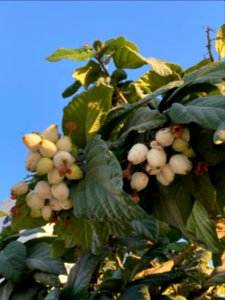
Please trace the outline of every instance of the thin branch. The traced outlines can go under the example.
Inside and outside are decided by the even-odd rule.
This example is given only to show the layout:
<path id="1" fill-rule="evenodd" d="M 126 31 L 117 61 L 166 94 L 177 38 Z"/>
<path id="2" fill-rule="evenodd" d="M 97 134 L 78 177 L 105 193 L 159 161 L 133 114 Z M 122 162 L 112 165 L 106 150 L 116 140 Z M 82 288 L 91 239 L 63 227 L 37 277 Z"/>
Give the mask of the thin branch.
<path id="1" fill-rule="evenodd" d="M 210 36 L 210 32 L 214 31 L 209 27 L 207 26 L 206 30 L 205 30 L 207 37 L 207 44 L 206 46 L 208 50 L 208 54 L 211 61 L 214 61 L 214 58 L 212 52 L 212 45 L 211 41 L 212 41 Z"/>

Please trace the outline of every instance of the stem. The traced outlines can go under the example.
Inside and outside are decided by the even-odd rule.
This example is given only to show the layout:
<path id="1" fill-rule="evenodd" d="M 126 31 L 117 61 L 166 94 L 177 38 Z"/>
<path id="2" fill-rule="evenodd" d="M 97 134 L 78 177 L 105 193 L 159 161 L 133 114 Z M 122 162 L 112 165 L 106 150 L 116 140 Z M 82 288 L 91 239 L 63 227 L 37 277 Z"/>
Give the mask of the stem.
<path id="1" fill-rule="evenodd" d="M 213 31 L 210 27 L 207 27 L 205 31 L 207 36 L 207 44 L 206 46 L 208 50 L 208 54 L 211 61 L 214 61 L 214 58 L 212 54 L 212 46 L 211 41 L 212 41 L 210 37 L 210 32 Z"/>
<path id="2" fill-rule="evenodd" d="M 120 259 L 120 258 L 116 253 L 112 252 L 112 255 L 115 260 L 117 265 L 119 268 L 119 269 L 123 271 L 124 269 L 123 265 Z"/>

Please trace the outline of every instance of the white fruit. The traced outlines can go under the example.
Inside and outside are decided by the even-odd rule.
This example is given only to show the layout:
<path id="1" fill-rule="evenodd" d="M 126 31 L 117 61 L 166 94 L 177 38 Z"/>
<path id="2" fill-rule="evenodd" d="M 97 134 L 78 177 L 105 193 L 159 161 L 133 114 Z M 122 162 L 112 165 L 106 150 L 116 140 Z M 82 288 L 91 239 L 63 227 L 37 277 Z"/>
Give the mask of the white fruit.
<path id="1" fill-rule="evenodd" d="M 59 203 L 63 210 L 68 210 L 72 208 L 73 206 L 72 200 L 70 199 L 63 200 L 61 199 L 60 198 Z"/>
<path id="2" fill-rule="evenodd" d="M 49 203 L 52 209 L 52 210 L 57 211 L 61 211 L 62 209 L 61 204 L 60 206 L 59 200 L 53 197 L 50 199 L 49 198 Z"/>
<path id="3" fill-rule="evenodd" d="M 161 145 L 155 140 L 154 140 L 150 142 L 150 148 L 154 149 L 163 150 L 164 149 L 162 145 Z"/>
<path id="4" fill-rule="evenodd" d="M 11 194 L 12 198 L 16 198 L 17 196 L 22 195 L 28 192 L 29 188 L 28 184 L 26 182 L 22 181 L 20 182 L 19 182 L 14 185 L 13 186 L 11 189 Z"/>
<path id="5" fill-rule="evenodd" d="M 22 139 L 24 144 L 31 150 L 35 151 L 39 149 L 39 145 L 42 139 L 38 134 L 33 133 L 31 134 L 25 134 Z"/>
<path id="6" fill-rule="evenodd" d="M 37 164 L 41 157 L 42 157 L 40 153 L 35 151 L 30 151 L 27 156 L 26 159 L 25 166 L 26 164 L 26 169 L 30 171 L 36 171 Z"/>
<path id="7" fill-rule="evenodd" d="M 146 172 L 150 175 L 157 175 L 161 170 L 161 168 L 155 168 L 157 169 L 151 168 L 153 167 L 149 164 L 146 164 L 145 169 Z"/>
<path id="8" fill-rule="evenodd" d="M 56 143 L 57 148 L 60 152 L 60 150 L 70 152 L 72 149 L 72 145 L 71 138 L 68 136 L 64 136 L 60 138 L 59 138 L 57 142 Z"/>
<path id="9" fill-rule="evenodd" d="M 45 203 L 44 199 L 39 198 L 34 192 L 35 191 L 31 191 L 31 193 L 30 191 L 26 198 L 26 202 L 28 206 L 29 208 L 30 206 L 30 208 L 35 210 L 40 209 L 44 206 L 44 201 Z"/>
<path id="10" fill-rule="evenodd" d="M 42 139 L 42 141 L 41 141 L 39 146 L 40 154 L 41 152 L 42 156 L 52 158 L 55 154 L 57 151 L 57 149 L 56 144 L 55 144 L 49 140 L 47 139 Z"/>
<path id="11" fill-rule="evenodd" d="M 53 211 L 51 206 L 49 205 L 45 205 L 42 209 L 42 217 L 45 221 L 49 221 L 51 219 Z"/>
<path id="12" fill-rule="evenodd" d="M 169 164 L 167 164 L 162 168 L 161 172 L 167 181 L 170 183 L 174 180 L 175 174 L 171 168 Z"/>
<path id="13" fill-rule="evenodd" d="M 147 154 L 147 158 L 148 164 L 150 164 L 151 165 L 153 169 L 158 169 L 163 167 L 166 163 L 167 158 L 166 153 L 164 150 L 154 149 L 150 149 Z"/>
<path id="14" fill-rule="evenodd" d="M 177 152 L 182 152 L 188 149 L 189 147 L 189 143 L 183 139 L 181 138 L 175 138 L 175 139 L 172 145 L 173 150 Z"/>
<path id="15" fill-rule="evenodd" d="M 58 139 L 59 137 L 58 126 L 54 124 L 52 125 L 51 125 L 42 132 L 41 135 L 44 139 L 47 139 L 55 143 Z"/>
<path id="16" fill-rule="evenodd" d="M 172 156 L 169 161 L 169 165 L 173 172 L 176 174 L 184 175 L 188 173 L 192 168 L 192 163 L 185 155 L 181 154 L 176 154 Z"/>
<path id="17" fill-rule="evenodd" d="M 65 200 L 65 199 L 69 198 L 69 194 L 70 192 L 68 187 L 65 182 L 62 182 L 56 185 L 53 185 L 51 188 L 52 195 L 57 199 L 61 200 Z"/>
<path id="18" fill-rule="evenodd" d="M 64 177 L 64 175 L 60 175 L 59 172 L 59 170 L 55 168 L 53 169 L 47 174 L 47 178 L 50 185 L 54 185 L 58 184 L 63 181 Z"/>
<path id="19" fill-rule="evenodd" d="M 161 145 L 164 147 L 170 146 L 173 142 L 174 140 L 174 136 L 171 131 L 170 128 L 165 128 L 158 130 L 155 136 L 155 140 Z"/>
<path id="20" fill-rule="evenodd" d="M 53 158 L 53 162 L 55 167 L 61 171 L 65 170 L 66 169 L 73 164 L 75 160 L 73 156 L 69 153 L 65 151 L 58 151 Z"/>
<path id="21" fill-rule="evenodd" d="M 34 189 L 35 194 L 40 198 L 45 199 L 50 199 L 52 196 L 51 192 L 51 188 L 50 184 L 46 181 L 39 181 L 36 185 Z"/>
<path id="22" fill-rule="evenodd" d="M 53 161 L 49 158 L 45 157 L 42 157 L 38 162 L 36 167 L 36 171 L 37 175 L 44 175 L 50 172 L 54 167 Z"/>
<path id="23" fill-rule="evenodd" d="M 72 164 L 68 169 L 66 175 L 65 175 L 68 179 L 73 180 L 78 180 L 82 178 L 83 178 L 83 172 L 79 166 L 75 164 Z"/>
<path id="24" fill-rule="evenodd" d="M 165 177 L 161 171 L 160 173 L 156 175 L 156 178 L 162 185 L 167 186 L 171 183 L 165 178 Z"/>
<path id="25" fill-rule="evenodd" d="M 142 172 L 136 172 L 134 173 L 133 173 L 131 177 L 131 181 L 130 184 L 132 189 L 136 191 L 140 191 L 147 187 L 149 180 L 149 176 Z"/>
<path id="26" fill-rule="evenodd" d="M 127 160 L 129 161 L 134 165 L 140 164 L 146 160 L 146 156 L 149 150 L 145 144 L 139 143 L 137 143 L 133 145 L 129 151 L 127 156 Z"/>

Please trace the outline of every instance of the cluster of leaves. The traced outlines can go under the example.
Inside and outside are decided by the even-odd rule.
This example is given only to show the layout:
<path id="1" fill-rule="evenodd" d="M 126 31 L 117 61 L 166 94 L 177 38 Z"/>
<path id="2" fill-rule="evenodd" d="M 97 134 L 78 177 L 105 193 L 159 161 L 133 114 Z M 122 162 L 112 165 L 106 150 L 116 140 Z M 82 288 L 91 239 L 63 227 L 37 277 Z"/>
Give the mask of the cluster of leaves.
<path id="1" fill-rule="evenodd" d="M 10 229 L 3 231 L 0 258 L 0 273 L 4 279 L 0 288 L 1 299 L 20 299 L 28 288 L 34 292 L 24 299 L 90 299 L 94 300 L 127 299 L 220 299 L 219 295 L 225 293 L 224 276 L 224 242 L 225 173 L 225 62 L 221 60 L 213 61 L 207 58 L 186 70 L 175 64 L 141 56 L 136 45 L 122 37 L 104 42 L 95 41 L 93 47 L 85 46 L 79 49 L 59 49 L 47 58 L 50 62 L 65 59 L 79 61 L 88 60 L 87 64 L 77 69 L 73 74 L 74 82 L 61 94 L 65 98 L 73 96 L 63 111 L 62 127 L 65 135 L 70 135 L 74 146 L 78 147 L 77 158 L 85 172 L 84 178 L 78 182 L 70 183 L 71 195 L 74 207 L 70 210 L 56 213 L 52 221 L 54 236 L 44 239 L 33 239 L 23 244 L 17 240 L 20 229 L 35 228 L 44 225 L 42 220 L 29 218 L 26 205 L 21 205 L 19 214 L 14 215 Z M 191 133 L 190 144 L 197 156 L 193 159 L 193 170 L 187 175 L 176 175 L 175 179 L 167 188 L 152 178 L 146 189 L 138 193 L 138 204 L 134 201 L 129 182 L 123 175 L 123 170 L 127 169 L 127 152 L 134 143 L 140 142 L 149 144 L 158 129 L 180 123 L 188 127 Z M 53 283 L 57 275 L 65 273 L 60 260 L 66 263 L 75 263 L 71 270 L 67 283 L 62 289 L 61 282 Z M 148 65 L 151 69 L 137 80 L 127 80 L 127 69 L 135 69 Z M 225 24 L 217 33 L 216 46 L 221 59 L 224 55 Z M 17 206 L 24 203 L 22 195 L 17 201 Z M 23 283 L 28 278 L 32 282 L 24 288 Z M 131 173 L 142 166 L 132 166 Z M 209 264 L 210 259 L 216 267 L 212 268 Z"/>

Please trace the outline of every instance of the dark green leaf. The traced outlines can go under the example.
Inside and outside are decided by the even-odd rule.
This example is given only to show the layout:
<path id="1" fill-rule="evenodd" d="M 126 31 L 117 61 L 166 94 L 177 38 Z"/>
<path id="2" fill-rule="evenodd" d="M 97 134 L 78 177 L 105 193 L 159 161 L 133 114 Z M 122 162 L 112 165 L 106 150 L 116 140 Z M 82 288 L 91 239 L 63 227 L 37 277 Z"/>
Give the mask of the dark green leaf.
<path id="1" fill-rule="evenodd" d="M 7 279 L 9 279 L 13 281 L 13 282 L 17 282 L 22 276 L 25 270 L 26 266 L 26 250 L 25 246 L 21 243 L 16 241 L 14 241 L 10 243 L 1 251 L 0 256 L 0 274 Z"/>
<path id="2" fill-rule="evenodd" d="M 214 275 L 207 280 L 206 281 L 204 284 L 205 287 L 220 285 L 224 284 L 225 280 L 225 271 L 218 273 Z"/>
<path id="3" fill-rule="evenodd" d="M 5 281 L 2 281 L 0 285 L 0 299 L 4 300 L 8 300 L 14 288 L 14 284 L 9 280 Z"/>
<path id="4" fill-rule="evenodd" d="M 131 286 L 126 288 L 124 292 L 118 299 L 121 300 L 150 300 L 151 298 L 149 292 L 148 287 L 144 285 L 134 285 L 136 286 Z"/>
<path id="5" fill-rule="evenodd" d="M 35 272 L 33 276 L 34 279 L 38 282 L 44 285 L 45 286 L 58 287 L 62 286 L 61 285 L 58 275 L 46 273 L 44 272 Z"/>
<path id="6" fill-rule="evenodd" d="M 111 99 L 113 91 L 113 88 L 105 85 L 101 85 L 96 87 L 73 98 L 73 100 L 64 108 L 63 123 L 63 127 L 64 133 L 68 135 L 70 132 L 70 125 L 71 121 L 75 126 L 77 126 L 71 135 L 74 144 L 80 147 L 84 147 L 86 143 L 90 136 L 97 132 L 101 127 L 104 121 L 111 106 Z"/>
<path id="7" fill-rule="evenodd" d="M 155 241 L 157 241 L 158 237 L 159 226 L 157 220 L 150 216 L 146 219 L 139 220 L 135 220 L 131 222 L 131 226 L 135 232 L 138 236 L 148 240 Z"/>
<path id="8" fill-rule="evenodd" d="M 101 294 L 107 293 L 108 297 L 109 295 L 109 293 L 112 297 L 113 293 L 119 293 L 122 287 L 123 283 L 122 279 L 121 278 L 117 278 L 109 277 L 111 278 L 107 278 L 104 280 L 103 281 L 92 294 L 90 300 L 98 300 L 103 298 L 99 298 Z M 106 298 L 108 299 L 110 298 Z"/>
<path id="9" fill-rule="evenodd" d="M 81 83 L 78 81 L 76 81 L 72 84 L 67 88 L 66 88 L 62 94 L 63 98 L 65 98 L 69 97 L 73 95 L 78 91 L 81 86 Z"/>
<path id="10" fill-rule="evenodd" d="M 10 296 L 10 300 L 34 300 L 38 299 L 38 296 L 40 292 L 43 288 L 39 283 L 35 282 L 32 278 L 28 278 L 26 277 L 16 285 L 11 295 Z"/>
<path id="11" fill-rule="evenodd" d="M 83 48 L 73 49 L 60 48 L 57 50 L 52 54 L 46 58 L 49 61 L 54 62 L 58 61 L 62 59 L 68 59 L 72 60 L 79 61 L 87 60 L 94 56 L 94 51 L 92 48 L 84 47 Z"/>
<path id="12" fill-rule="evenodd" d="M 115 64 L 118 69 L 135 69 L 147 64 L 146 60 L 139 54 L 137 52 L 126 46 L 119 48 L 115 51 L 113 55 L 113 59 Z"/>
<path id="13" fill-rule="evenodd" d="M 208 58 L 206 59 L 205 59 L 194 65 L 190 67 L 184 71 L 185 73 L 186 74 L 187 74 L 200 69 L 202 67 L 211 63 L 213 62 Z"/>

